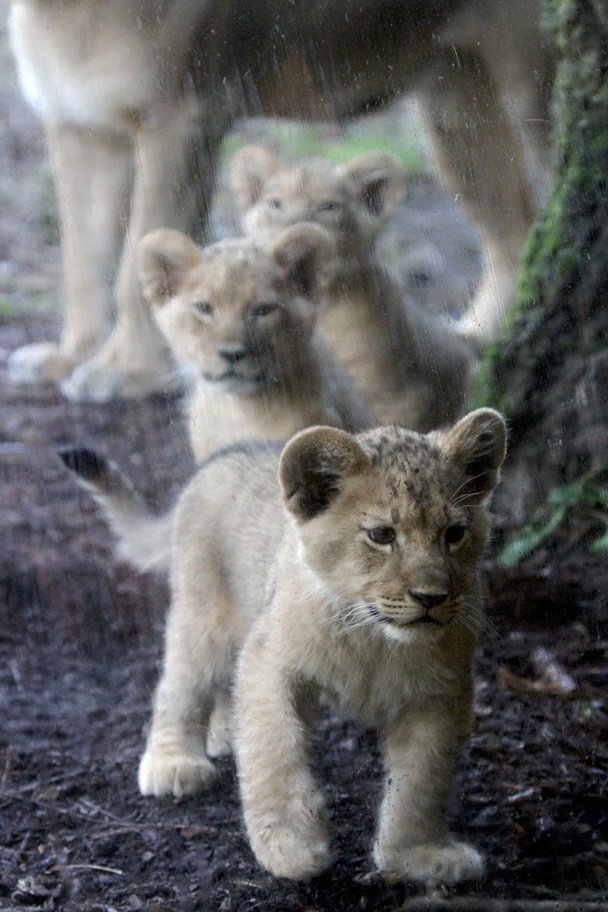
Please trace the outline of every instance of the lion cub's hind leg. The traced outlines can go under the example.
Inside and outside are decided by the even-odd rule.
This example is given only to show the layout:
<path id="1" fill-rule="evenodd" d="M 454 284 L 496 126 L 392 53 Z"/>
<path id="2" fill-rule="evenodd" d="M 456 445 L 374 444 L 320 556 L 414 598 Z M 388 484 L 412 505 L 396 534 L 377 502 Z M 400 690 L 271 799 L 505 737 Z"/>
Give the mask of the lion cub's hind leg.
<path id="1" fill-rule="evenodd" d="M 174 597 L 167 624 L 164 669 L 155 694 L 151 727 L 139 770 L 139 786 L 142 794 L 159 797 L 172 794 L 177 797 L 196 793 L 207 787 L 215 776 L 215 768 L 204 749 L 207 742 L 216 757 L 227 752 L 228 683 L 236 644 L 226 619 L 230 617 L 230 604 L 219 583 L 214 581 L 213 570 L 207 575 L 203 560 L 199 558 L 197 574 L 193 574 L 188 561 L 177 567 L 174 581 Z M 216 699 L 215 725 L 211 729 L 210 744 L 207 740 L 211 714 Z"/>
<path id="2" fill-rule="evenodd" d="M 210 717 L 207 735 L 206 750 L 209 757 L 218 758 L 230 755 L 232 748 L 233 721 L 232 716 L 232 701 L 229 686 L 218 689 L 213 710 Z"/>
<path id="3" fill-rule="evenodd" d="M 145 751 L 141 759 L 138 780 L 141 794 L 159 797 L 172 794 L 178 797 L 195 793 L 205 788 L 214 777 L 215 769 L 205 752 L 204 742 L 212 700 L 209 683 L 201 679 L 201 659 L 191 653 L 186 659 L 179 647 L 168 643 L 163 674 L 155 694 L 152 724 Z"/>

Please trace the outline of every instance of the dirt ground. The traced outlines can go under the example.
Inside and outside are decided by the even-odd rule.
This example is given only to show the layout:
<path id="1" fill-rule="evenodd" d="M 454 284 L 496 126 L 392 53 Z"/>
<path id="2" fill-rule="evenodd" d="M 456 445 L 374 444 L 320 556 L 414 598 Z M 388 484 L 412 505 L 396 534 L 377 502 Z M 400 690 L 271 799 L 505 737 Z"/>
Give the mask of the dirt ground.
<path id="1" fill-rule="evenodd" d="M 23 316 L 0 323 L 0 729 L 0 908 L 23 909 L 176 912 L 255 909 L 261 912 L 462 908 L 473 911 L 486 898 L 521 899 L 530 911 L 541 901 L 570 899 L 570 904 L 549 909 L 608 908 L 608 761 L 606 568 L 583 548 L 556 538 L 515 573 L 495 572 L 491 554 L 487 563 L 490 625 L 477 656 L 478 688 L 472 737 L 462 761 L 451 813 L 453 826 L 486 852 L 489 872 L 482 884 L 437 892 L 425 906 L 417 889 L 383 882 L 372 870 L 369 853 L 382 772 L 373 734 L 326 717 L 321 723 L 312 747 L 316 771 L 326 787 L 336 852 L 335 864 L 327 874 L 304 886 L 278 881 L 258 869 L 243 833 L 233 761 L 221 761 L 218 782 L 209 794 L 179 801 L 142 799 L 135 783 L 159 662 L 167 586 L 155 576 L 142 578 L 112 557 L 112 540 L 97 508 L 59 463 L 55 450 L 62 445 L 94 445 L 113 455 L 160 510 L 169 504 L 191 469 L 177 400 L 152 399 L 137 405 L 77 406 L 66 403 L 53 390 L 19 391 L 5 381 L 6 353 L 23 343 L 57 334 L 57 318 Z M 548 660 L 555 678 L 541 674 Z"/>
<path id="2" fill-rule="evenodd" d="M 592 557 L 576 527 L 558 533 L 515 571 L 497 571 L 494 555 L 503 534 L 498 496 L 497 536 L 485 567 L 489 625 L 477 654 L 477 694 L 471 739 L 463 757 L 451 811 L 452 826 L 486 852 L 488 874 L 481 884 L 426 895 L 414 887 L 386 883 L 374 873 L 369 855 L 383 772 L 373 733 L 324 717 L 311 745 L 316 773 L 327 789 L 336 862 L 325 875 L 304 886 L 278 881 L 258 869 L 243 833 L 233 761 L 223 760 L 214 790 L 198 798 L 159 801 L 140 797 L 135 781 L 161 656 L 163 619 L 168 600 L 167 584 L 156 576 L 141 577 L 114 558 L 112 539 L 94 502 L 76 486 L 55 455 L 61 445 L 89 445 L 114 456 L 159 510 L 168 507 L 192 469 L 182 425 L 180 401 L 158 397 L 135 405 L 75 406 L 50 389 L 16 390 L 6 380 L 7 354 L 24 343 L 58 336 L 59 320 L 49 314 L 19 314 L 25 304 L 47 307 L 58 299 L 57 227 L 40 133 L 21 101 L 2 27 L 6 10 L 0 7 L 0 908 L 76 912 L 247 912 L 390 912 L 397 909 L 526 910 L 608 910 L 608 706 L 608 569 L 605 558 Z M 467 298 L 480 273 L 476 237 L 452 202 L 425 181 L 412 188 L 408 204 L 382 248 L 411 294 L 425 304 L 456 310 Z"/>

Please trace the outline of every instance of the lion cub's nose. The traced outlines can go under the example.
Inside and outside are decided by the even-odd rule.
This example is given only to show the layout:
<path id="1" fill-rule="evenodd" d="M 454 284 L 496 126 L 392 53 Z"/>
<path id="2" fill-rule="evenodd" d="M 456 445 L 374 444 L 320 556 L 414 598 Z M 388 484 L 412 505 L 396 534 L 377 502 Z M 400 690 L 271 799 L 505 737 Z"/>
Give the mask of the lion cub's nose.
<path id="1" fill-rule="evenodd" d="M 219 348 L 217 351 L 218 355 L 231 365 L 242 360 L 247 355 L 247 349 L 241 346 L 240 347 L 226 348 Z"/>
<path id="2" fill-rule="evenodd" d="M 449 593 L 430 593 L 408 590 L 409 595 L 423 607 L 428 611 L 442 604 L 448 597 Z"/>

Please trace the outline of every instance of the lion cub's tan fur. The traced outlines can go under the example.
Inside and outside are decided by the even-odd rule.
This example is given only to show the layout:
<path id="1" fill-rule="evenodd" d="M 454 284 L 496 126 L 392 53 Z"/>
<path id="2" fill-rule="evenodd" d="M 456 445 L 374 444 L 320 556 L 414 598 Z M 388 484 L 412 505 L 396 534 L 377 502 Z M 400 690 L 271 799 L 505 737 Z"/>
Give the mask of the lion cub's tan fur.
<path id="1" fill-rule="evenodd" d="M 487 501 L 497 481 L 505 446 L 505 424 L 498 413 L 484 408 L 468 415 L 450 430 L 423 435 L 392 426 L 355 434 L 321 426 L 300 432 L 283 449 L 265 444 L 238 445 L 209 459 L 184 491 L 174 512 L 171 577 L 172 601 L 167 623 L 164 668 L 155 696 L 153 719 L 138 775 L 143 795 L 190 794 L 210 784 L 215 770 L 203 747 L 214 701 L 224 708 L 236 669 L 234 739 L 247 832 L 258 861 L 275 875 L 298 879 L 317 874 L 329 861 L 323 797 L 308 768 L 305 744 L 322 694 L 339 710 L 378 729 L 388 769 L 374 849 L 377 867 L 409 879 L 452 882 L 480 874 L 483 865 L 477 851 L 449 835 L 444 815 L 454 771 L 468 726 L 472 691 L 471 660 L 481 613 L 478 595 L 478 565 L 488 530 Z"/>
<path id="2" fill-rule="evenodd" d="M 442 318 L 426 311 L 406 296 L 375 253 L 377 236 L 403 198 L 405 181 L 403 168 L 392 154 L 366 153 L 341 166 L 322 159 L 308 159 L 291 168 L 283 166 L 275 157 L 260 147 L 248 146 L 239 151 L 232 162 L 232 181 L 246 232 L 254 238 L 268 238 L 300 220 L 318 223 L 330 232 L 338 251 L 338 266 L 326 293 L 326 306 L 319 317 L 322 334 L 383 422 L 396 422 L 423 432 L 454 420 L 463 410 L 471 376 L 472 354 L 470 347 Z"/>
<path id="3" fill-rule="evenodd" d="M 356 431 L 373 423 L 372 414 L 315 330 L 318 306 L 334 267 L 335 255 L 330 235 L 317 225 L 299 225 L 282 232 L 266 245 L 247 239 L 223 241 L 202 249 L 179 232 L 162 230 L 148 234 L 139 247 L 139 269 L 145 295 L 155 311 L 156 319 L 177 360 L 194 372 L 195 380 L 189 407 L 189 436 L 195 458 L 200 461 L 212 451 L 237 440 L 262 439 L 283 441 L 304 427 L 321 423 Z"/>

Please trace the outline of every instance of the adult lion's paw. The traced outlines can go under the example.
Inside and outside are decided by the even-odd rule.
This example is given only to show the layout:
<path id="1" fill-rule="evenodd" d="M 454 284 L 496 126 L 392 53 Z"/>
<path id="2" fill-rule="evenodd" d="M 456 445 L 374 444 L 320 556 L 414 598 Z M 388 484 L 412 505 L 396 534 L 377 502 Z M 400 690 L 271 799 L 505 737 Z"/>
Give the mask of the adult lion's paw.
<path id="1" fill-rule="evenodd" d="M 12 353 L 8 360 L 8 371 L 11 382 L 17 385 L 42 385 L 51 383 L 57 384 L 70 375 L 75 366 L 76 361 L 65 354 L 57 344 L 49 342 L 44 342 L 23 346 Z"/>
<path id="2" fill-rule="evenodd" d="M 466 880 L 473 880 L 481 878 L 484 872 L 484 865 L 482 857 L 476 849 L 466 843 L 453 841 L 445 845 L 424 844 L 400 850 L 381 849 L 377 844 L 374 848 L 374 860 L 378 868 L 385 873 L 395 875 L 403 879 L 420 882 L 431 885 L 440 883 L 450 885 Z"/>
<path id="3" fill-rule="evenodd" d="M 148 749 L 141 758 L 138 777 L 139 788 L 142 795 L 160 797 L 173 794 L 176 798 L 194 794 L 205 789 L 216 776 L 216 768 L 204 754 L 196 755 L 165 753 Z"/>
<path id="4" fill-rule="evenodd" d="M 99 403 L 121 398 L 141 398 L 154 392 L 171 392 L 182 388 L 183 380 L 173 364 L 167 351 L 156 346 L 148 351 L 143 345 L 143 352 L 113 336 L 95 357 L 81 364 L 60 386 L 65 397 L 76 402 L 87 401 Z"/>

